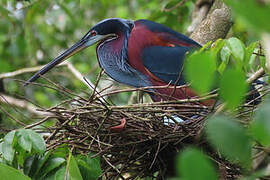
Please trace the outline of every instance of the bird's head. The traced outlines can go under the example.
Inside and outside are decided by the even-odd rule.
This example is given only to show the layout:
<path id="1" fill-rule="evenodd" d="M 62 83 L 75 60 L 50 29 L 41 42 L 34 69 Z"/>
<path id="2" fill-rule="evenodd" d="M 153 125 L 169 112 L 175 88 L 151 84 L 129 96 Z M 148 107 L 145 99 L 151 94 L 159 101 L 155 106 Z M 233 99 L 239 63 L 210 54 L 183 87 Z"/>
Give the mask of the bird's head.
<path id="1" fill-rule="evenodd" d="M 65 60 L 86 48 L 100 42 L 110 39 L 114 39 L 121 35 L 125 32 L 130 32 L 131 30 L 134 26 L 134 22 L 130 20 L 128 20 L 117 18 L 109 18 L 111 19 L 106 19 L 98 23 L 94 26 L 83 36 L 81 40 L 80 40 L 64 52 L 49 63 L 30 78 L 25 84 L 26 85 L 34 81 L 54 67 Z"/>

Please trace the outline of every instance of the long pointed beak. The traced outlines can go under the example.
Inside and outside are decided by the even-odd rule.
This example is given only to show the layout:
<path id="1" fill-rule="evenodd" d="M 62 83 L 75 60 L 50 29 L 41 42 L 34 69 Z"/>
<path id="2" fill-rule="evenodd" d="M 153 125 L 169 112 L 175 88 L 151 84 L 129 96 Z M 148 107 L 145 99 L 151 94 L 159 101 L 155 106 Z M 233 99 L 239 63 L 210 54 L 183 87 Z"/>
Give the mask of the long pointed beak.
<path id="1" fill-rule="evenodd" d="M 35 81 L 36 80 L 42 75 L 43 75 L 51 69 L 60 63 L 72 56 L 79 52 L 88 47 L 105 38 L 107 37 L 102 35 L 90 36 L 89 38 L 87 33 L 82 39 L 64 52 L 49 63 L 36 73 L 28 80 L 27 79 L 26 83 L 23 85 L 26 86 L 30 83 Z"/>

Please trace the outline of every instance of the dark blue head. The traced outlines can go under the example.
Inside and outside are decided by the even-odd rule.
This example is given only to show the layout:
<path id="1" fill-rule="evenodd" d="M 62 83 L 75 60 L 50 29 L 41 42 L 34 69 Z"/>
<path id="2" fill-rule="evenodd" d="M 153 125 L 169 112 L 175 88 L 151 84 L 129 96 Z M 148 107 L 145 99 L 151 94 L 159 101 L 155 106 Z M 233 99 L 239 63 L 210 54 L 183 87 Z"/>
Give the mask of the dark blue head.
<path id="1" fill-rule="evenodd" d="M 109 18 L 111 19 L 106 19 L 98 23 L 94 26 L 91 28 L 89 32 L 95 32 L 99 35 L 117 34 L 122 33 L 128 31 L 130 31 L 134 26 L 134 22 L 130 20 L 128 20 L 117 18 Z"/>
<path id="2" fill-rule="evenodd" d="M 62 62 L 77 53 L 90 46 L 96 44 L 94 43 L 105 41 L 111 39 L 113 39 L 123 34 L 129 33 L 134 26 L 134 22 L 130 20 L 128 20 L 117 18 L 109 18 L 111 19 L 106 19 L 98 23 L 89 30 L 82 39 L 72 46 L 59 56 L 49 63 L 39 71 L 26 82 L 25 85 L 28 85 L 29 83 L 34 81 L 51 69 L 58 64 Z"/>

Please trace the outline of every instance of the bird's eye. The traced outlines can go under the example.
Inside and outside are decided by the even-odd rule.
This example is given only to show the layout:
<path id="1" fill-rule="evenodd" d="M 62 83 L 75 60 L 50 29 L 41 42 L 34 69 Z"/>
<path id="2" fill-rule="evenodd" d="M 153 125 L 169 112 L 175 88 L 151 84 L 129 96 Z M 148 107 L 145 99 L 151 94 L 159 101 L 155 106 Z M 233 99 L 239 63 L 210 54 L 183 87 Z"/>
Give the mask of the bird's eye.
<path id="1" fill-rule="evenodd" d="M 97 32 L 93 30 L 90 32 L 91 37 L 92 36 L 96 36 L 97 34 Z"/>

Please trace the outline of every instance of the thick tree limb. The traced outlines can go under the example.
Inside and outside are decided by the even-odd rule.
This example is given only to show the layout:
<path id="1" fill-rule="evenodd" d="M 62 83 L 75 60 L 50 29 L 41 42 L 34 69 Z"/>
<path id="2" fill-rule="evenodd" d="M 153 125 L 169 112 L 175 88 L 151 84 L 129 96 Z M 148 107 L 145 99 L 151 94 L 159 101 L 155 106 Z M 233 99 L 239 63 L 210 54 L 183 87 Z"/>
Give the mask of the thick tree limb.
<path id="1" fill-rule="evenodd" d="M 210 41 L 214 41 L 218 39 L 219 38 L 225 38 L 228 32 L 232 25 L 231 18 L 231 11 L 224 3 L 219 0 L 216 0 L 210 10 L 206 18 L 196 29 L 191 35 L 190 37 L 196 41 L 203 45 Z"/>
<path id="2" fill-rule="evenodd" d="M 198 0 L 195 5 L 195 8 L 193 12 L 192 13 L 192 20 L 190 25 L 187 29 L 187 32 L 189 35 L 194 32 L 194 31 L 206 17 L 210 9 L 213 2 L 213 0 Z"/>

